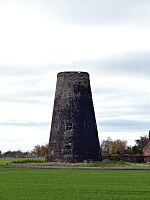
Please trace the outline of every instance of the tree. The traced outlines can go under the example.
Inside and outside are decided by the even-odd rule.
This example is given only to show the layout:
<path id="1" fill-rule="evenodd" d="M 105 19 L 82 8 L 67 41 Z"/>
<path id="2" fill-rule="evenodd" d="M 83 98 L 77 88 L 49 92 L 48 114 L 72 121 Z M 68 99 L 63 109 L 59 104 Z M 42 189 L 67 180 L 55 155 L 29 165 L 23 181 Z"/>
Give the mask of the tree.
<path id="1" fill-rule="evenodd" d="M 15 152 L 16 155 L 14 156 L 17 158 L 23 158 L 24 157 L 24 153 L 23 152 L 18 150 L 18 151 Z"/>
<path id="2" fill-rule="evenodd" d="M 42 145 L 41 148 L 41 155 L 44 156 L 48 155 L 48 144 L 44 145 Z"/>
<path id="3" fill-rule="evenodd" d="M 148 144 L 149 140 L 150 139 L 146 136 L 140 136 L 140 139 L 136 140 L 135 140 L 137 148 L 137 151 L 138 153 L 142 153 L 143 148 Z"/>
<path id="4" fill-rule="evenodd" d="M 120 155 L 124 154 L 126 149 L 127 141 L 118 139 L 113 141 L 112 141 L 110 146 L 110 150 L 109 150 L 111 154 L 120 154 Z"/>
<path id="5" fill-rule="evenodd" d="M 10 151 L 10 150 L 6 152 L 2 155 L 5 157 L 9 157 L 18 158 L 25 157 L 24 153 L 21 151 L 20 150 L 16 151 Z"/>
<path id="6" fill-rule="evenodd" d="M 121 155 L 125 153 L 126 148 L 127 144 L 127 141 L 118 139 L 117 140 L 113 140 L 109 137 L 105 140 L 103 140 L 101 146 L 103 156 L 104 155 L 118 154 L 122 154 Z"/>
<path id="7" fill-rule="evenodd" d="M 40 145 L 35 145 L 32 151 L 31 150 L 32 155 L 38 156 L 42 155 L 40 153 Z"/>
<path id="8" fill-rule="evenodd" d="M 44 145 L 41 145 L 43 146 L 37 145 L 36 144 L 31 152 L 31 154 L 38 157 L 39 156 L 46 156 L 48 153 L 48 144 Z"/>
<path id="9" fill-rule="evenodd" d="M 127 146 L 126 150 L 126 154 L 131 155 L 137 154 L 138 152 L 138 148 L 135 144 L 134 146 Z"/>
<path id="10" fill-rule="evenodd" d="M 112 140 L 109 136 L 107 139 L 102 141 L 101 143 L 101 147 L 102 155 L 106 155 L 110 154 L 110 146 L 112 142 Z"/>
<path id="11" fill-rule="evenodd" d="M 138 146 L 134 145 L 132 148 L 133 154 L 137 154 L 138 152 Z"/>

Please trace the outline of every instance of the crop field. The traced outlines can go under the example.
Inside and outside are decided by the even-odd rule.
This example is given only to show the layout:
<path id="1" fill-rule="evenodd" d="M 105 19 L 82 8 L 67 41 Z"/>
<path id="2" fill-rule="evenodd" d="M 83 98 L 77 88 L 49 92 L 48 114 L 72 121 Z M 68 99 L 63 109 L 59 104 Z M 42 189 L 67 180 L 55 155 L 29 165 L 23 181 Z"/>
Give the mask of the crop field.
<path id="1" fill-rule="evenodd" d="M 87 170 L 55 169 L 16 169 L 0 168 L 0 200 L 96 200 L 100 199 L 105 200 L 126 200 L 130 199 L 135 200 L 150 200 L 150 170 Z"/>

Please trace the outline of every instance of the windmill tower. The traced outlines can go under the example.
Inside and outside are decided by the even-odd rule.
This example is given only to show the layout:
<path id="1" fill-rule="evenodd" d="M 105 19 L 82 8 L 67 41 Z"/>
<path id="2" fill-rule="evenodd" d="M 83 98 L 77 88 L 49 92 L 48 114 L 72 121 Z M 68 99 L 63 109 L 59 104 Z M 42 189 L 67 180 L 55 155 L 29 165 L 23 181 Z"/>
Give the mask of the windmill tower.
<path id="1" fill-rule="evenodd" d="M 53 112 L 51 127 L 49 143 L 49 151 L 48 160 L 57 162 L 81 162 L 84 160 L 101 160 L 100 148 L 99 143 L 97 127 L 96 123 L 94 110 L 92 97 L 89 76 L 88 72 L 60 72 L 57 76 L 57 80 L 55 96 Z"/>

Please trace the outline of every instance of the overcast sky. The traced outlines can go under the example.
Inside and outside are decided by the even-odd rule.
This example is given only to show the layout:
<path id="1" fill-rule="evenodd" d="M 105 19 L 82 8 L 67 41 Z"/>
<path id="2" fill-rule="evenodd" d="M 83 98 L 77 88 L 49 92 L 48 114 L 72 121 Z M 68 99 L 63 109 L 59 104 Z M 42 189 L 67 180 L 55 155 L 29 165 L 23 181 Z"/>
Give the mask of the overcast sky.
<path id="1" fill-rule="evenodd" d="M 86 71 L 90 73 L 91 85 L 100 141 L 107 138 L 109 136 L 113 139 L 122 139 L 127 140 L 129 145 L 133 145 L 135 139 L 147 134 L 150 127 L 150 18 L 150 0 L 93 0 L 20 0 L 0 0 L 0 82 L 1 86 L 0 93 L 0 151 L 15 150 L 31 150 L 34 145 L 48 143 L 53 106 L 55 88 L 57 73 L 61 71 L 75 70 L 76 71 Z"/>

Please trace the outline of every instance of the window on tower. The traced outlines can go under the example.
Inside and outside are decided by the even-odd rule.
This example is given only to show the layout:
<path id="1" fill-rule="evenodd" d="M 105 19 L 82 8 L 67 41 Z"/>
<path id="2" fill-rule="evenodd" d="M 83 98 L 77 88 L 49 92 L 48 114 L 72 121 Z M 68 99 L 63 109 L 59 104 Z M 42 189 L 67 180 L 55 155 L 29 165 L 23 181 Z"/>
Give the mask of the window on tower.
<path id="1" fill-rule="evenodd" d="M 68 122 L 66 123 L 65 124 L 65 130 L 71 130 L 69 131 L 73 130 L 73 123 Z"/>
<path id="2" fill-rule="evenodd" d="M 72 153 L 72 148 L 70 144 L 66 145 L 65 144 L 64 153 L 66 155 L 71 155 Z"/>

